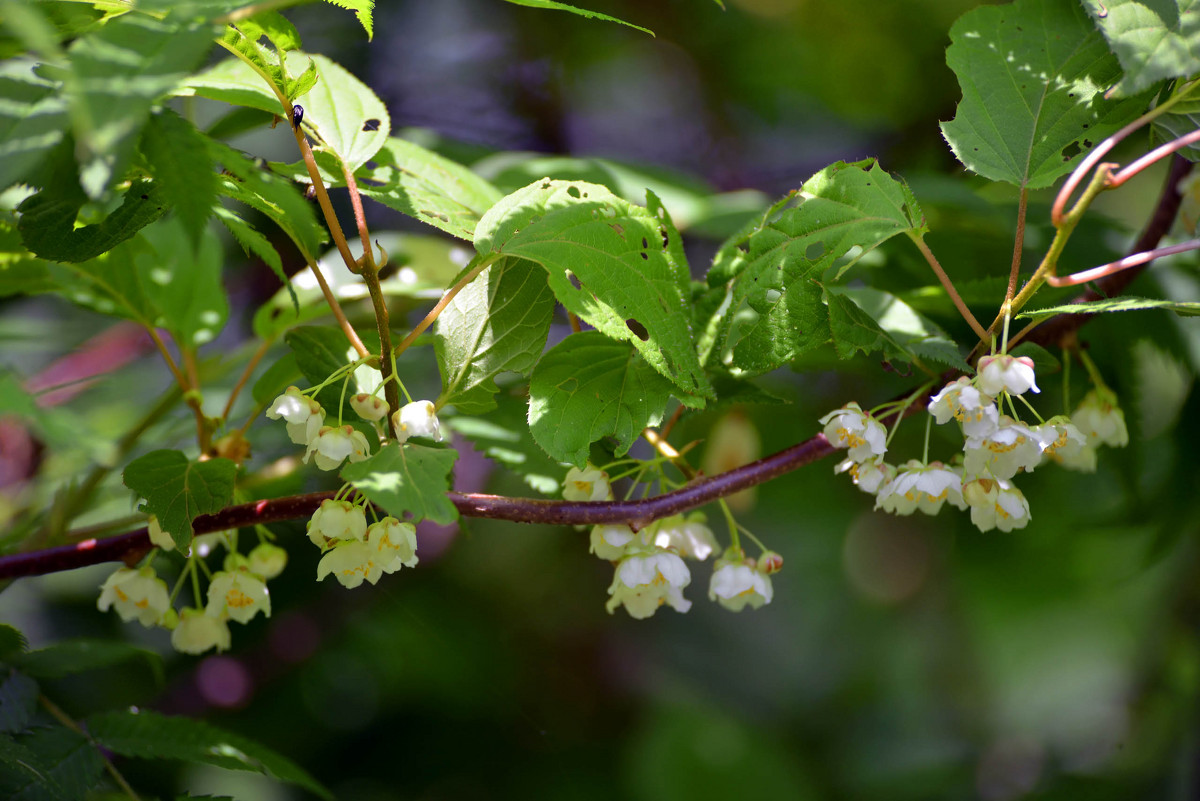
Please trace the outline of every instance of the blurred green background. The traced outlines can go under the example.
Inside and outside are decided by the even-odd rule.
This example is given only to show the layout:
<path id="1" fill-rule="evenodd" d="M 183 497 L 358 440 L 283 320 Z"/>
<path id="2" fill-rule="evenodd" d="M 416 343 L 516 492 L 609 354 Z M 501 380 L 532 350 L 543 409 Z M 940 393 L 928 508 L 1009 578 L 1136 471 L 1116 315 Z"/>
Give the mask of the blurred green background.
<path id="1" fill-rule="evenodd" d="M 200 659 L 170 655 L 165 685 L 137 666 L 102 672 L 47 688 L 74 715 L 125 703 L 199 716 L 262 741 L 301 763 L 343 799 L 989 799 L 1180 799 L 1200 797 L 1198 528 L 1197 325 L 1147 313 L 1094 321 L 1081 335 L 1125 405 L 1132 441 L 1125 451 L 1102 451 L 1098 473 L 1087 477 L 1046 466 L 1020 482 L 1034 513 L 1025 531 L 981 534 L 953 509 L 935 518 L 885 516 L 826 460 L 761 487 L 743 522 L 786 559 L 771 606 L 734 615 L 706 601 L 708 568 L 694 566 L 688 615 L 663 610 L 648 622 L 603 612 L 612 568 L 588 554 L 584 532 L 483 521 L 465 521 L 460 530 L 421 530 L 420 567 L 351 592 L 312 582 L 318 554 L 304 540 L 302 522 L 273 527 L 293 556 L 287 573 L 272 583 L 274 617 L 235 628 L 232 652 Z M 533 172 L 507 151 L 610 158 L 668 178 L 683 198 L 738 191 L 728 220 L 703 214 L 685 235 L 697 276 L 731 220 L 797 185 L 827 163 L 871 156 L 910 181 L 934 228 L 929 241 L 982 318 L 993 315 L 1011 256 L 1015 195 L 960 174 L 936 126 L 951 117 L 960 92 L 942 56 L 951 22 L 975 3 L 964 0 L 726 0 L 726 10 L 703 0 L 591 1 L 588 6 L 654 29 L 657 39 L 623 27 L 486 0 L 380 2 L 370 46 L 351 16 L 323 4 L 289 10 L 310 51 L 328 53 L 377 89 L 398 129 L 502 182 Z M 868 358 L 834 372 L 818 357 L 764 383 L 795 404 L 743 408 L 771 452 L 814 435 L 817 417 L 853 398 L 869 408 L 915 385 Z M 127 626 L 95 609 L 96 592 L 112 565 L 13 584 L 0 597 L 0 619 L 23 628 L 35 647 L 74 634 L 123 636 L 169 652 L 166 633 Z M 100 319 L 51 300 L 8 302 L 0 319 L 3 364 L 26 375 L 93 335 Z M 143 387 L 146 402 L 168 384 L 163 370 L 144 360 L 110 375 L 70 404 L 104 451 L 104 432 L 125 431 L 139 418 L 128 388 Z M 1112 258 L 1145 220 L 1162 179 L 1141 177 L 1071 244 L 1066 265 L 1082 269 Z M 122 762 L 134 785 L 165 795 L 181 789 L 269 801 L 302 797 L 296 790 L 214 769 Z M 254 307 L 275 289 L 269 272 L 233 261 L 226 278 L 239 310 L 222 341 L 240 347 Z M 932 282 L 913 251 L 897 244 L 866 265 L 874 285 L 899 291 Z M 531 492 L 475 455 L 460 463 L 458 487 L 516 494 Z M 1138 293 L 1195 294 L 1195 265 L 1180 260 L 1138 280 Z M 70 477 L 90 459 L 85 436 L 75 449 L 47 456 L 42 475 Z M 1049 242 L 1045 195 L 1031 198 L 1028 260 Z M 286 138 L 264 130 L 240 143 L 266 158 L 292 158 Z M 1047 373 L 1036 406 L 1046 416 L 1064 411 L 1063 376 Z M 324 478 L 302 471 L 254 491 L 280 493 L 325 488 Z M 704 438 L 722 411 L 685 419 L 677 443 Z M 152 438 L 187 442 L 189 422 L 180 416 L 152 428 Z M 384 208 L 371 209 L 372 230 L 420 231 Z M 919 457 L 923 418 L 907 424 L 897 443 Z M 264 426 L 251 429 L 257 453 L 281 447 L 282 436 Z M 129 494 L 114 486 L 102 519 L 130 512 Z M 408 365 L 435 391 L 427 350 Z M 959 445 L 935 431 L 932 453 L 947 459 Z M 1085 391 L 1077 368 L 1070 397 Z"/>

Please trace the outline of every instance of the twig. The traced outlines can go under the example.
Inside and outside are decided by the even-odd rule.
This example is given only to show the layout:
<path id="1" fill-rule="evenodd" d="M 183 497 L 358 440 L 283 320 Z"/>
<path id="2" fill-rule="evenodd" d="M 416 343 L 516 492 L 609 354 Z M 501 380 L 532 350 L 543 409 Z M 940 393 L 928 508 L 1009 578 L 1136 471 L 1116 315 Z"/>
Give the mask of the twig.
<path id="1" fill-rule="evenodd" d="M 1019 272 L 1022 259 L 1027 211 L 1028 189 L 1023 187 L 1019 195 L 1017 220 L 1014 245 L 1014 249 L 1009 281 L 1005 297 L 1005 303 L 1009 303 L 1015 295 L 1019 276 Z"/>
<path id="2" fill-rule="evenodd" d="M 1046 279 L 1049 284 L 1056 287 L 1073 286 L 1093 281 L 1121 271 L 1146 264 L 1160 257 L 1200 249 L 1200 240 L 1191 240 L 1183 243 L 1134 254 L 1104 265 L 1063 277 L 1050 276 Z"/>
<path id="3" fill-rule="evenodd" d="M 981 339 L 986 339 L 989 335 L 971 312 L 964 302 L 935 256 L 920 236 L 909 233 L 909 238 L 913 241 L 933 270 L 963 318 Z"/>
<path id="4" fill-rule="evenodd" d="M 496 254 L 480 259 L 479 263 L 451 288 L 444 295 L 425 317 L 395 348 L 395 354 L 398 355 L 408 348 L 437 318 L 444 309 L 459 292 L 499 258 Z"/>

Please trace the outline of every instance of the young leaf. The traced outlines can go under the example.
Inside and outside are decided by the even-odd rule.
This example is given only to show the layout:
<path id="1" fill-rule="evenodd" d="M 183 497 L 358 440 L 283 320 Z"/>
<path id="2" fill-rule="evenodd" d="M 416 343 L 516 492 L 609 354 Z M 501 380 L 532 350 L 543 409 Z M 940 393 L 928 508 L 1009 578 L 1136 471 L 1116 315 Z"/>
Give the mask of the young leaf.
<path id="1" fill-rule="evenodd" d="M 954 119 L 940 126 L 955 155 L 966 167 L 987 178 L 1030 188 L 1044 187 L 1073 169 L 1088 148 L 1139 115 L 1145 103 L 1137 99 L 1106 99 L 1105 92 L 1121 75 L 1120 65 L 1078 3 L 1059 0 L 1018 0 L 1010 5 L 979 7 L 962 16 L 951 28 L 947 62 L 958 78 L 963 94 Z"/>
<path id="2" fill-rule="evenodd" d="M 1175 301 L 1133 297 L 1119 297 L 1095 301 L 1055 306 L 1032 310 L 1025 310 L 1018 314 L 1016 318 L 1041 318 L 1061 314 L 1092 314 L 1151 309 L 1166 309 L 1182 316 L 1193 316 L 1200 315 L 1200 302 Z"/>
<path id="3" fill-rule="evenodd" d="M 205 231 L 196 248 L 191 247 L 181 220 L 169 219 L 145 228 L 143 235 L 150 247 L 137 254 L 134 261 L 146 295 L 160 313 L 156 325 L 171 331 L 177 342 L 186 347 L 194 347 L 212 341 L 224 326 L 229 314 L 229 307 L 221 276 L 222 258 L 220 240 L 210 231 Z"/>
<path id="4" fill-rule="evenodd" d="M 0 189 L 30 176 L 47 156 L 62 142 L 70 122 L 65 98 L 55 83 L 34 73 L 38 62 L 31 59 L 17 58 L 0 62 L 0 96 L 6 101 L 0 107 Z"/>
<path id="5" fill-rule="evenodd" d="M 526 375 L 540 357 L 545 344 L 555 304 L 554 297 L 547 284 L 545 271 L 535 264 L 519 259 L 502 259 L 485 270 L 457 295 L 437 319 L 435 344 L 442 380 L 442 391 L 437 405 L 453 405 L 463 414 L 479 414 L 495 407 L 493 396 L 498 390 L 494 379 L 500 372 L 515 372 Z"/>
<path id="6" fill-rule="evenodd" d="M 347 464 L 341 471 L 342 477 L 370 500 L 398 519 L 416 522 L 427 518 L 444 525 L 458 518 L 457 510 L 446 495 L 450 488 L 450 476 L 458 452 L 447 448 L 437 448 L 411 443 L 403 444 L 392 442 L 364 461 Z"/>
<path id="7" fill-rule="evenodd" d="M 630 27 L 653 36 L 653 31 L 617 18 L 604 14 L 583 9 L 570 5 L 552 0 L 505 0 L 509 2 L 518 5 L 534 8 L 554 10 L 560 10 L 586 17 L 616 23 Z M 329 0 L 333 3 L 338 0 Z"/>
<path id="8" fill-rule="evenodd" d="M 359 180 L 359 187 L 362 194 L 393 209 L 462 239 L 471 240 L 480 219 L 501 197 L 501 193 L 486 181 L 465 167 L 408 141 L 392 137 L 374 157 L 378 166 L 362 175 Z"/>
<path id="9" fill-rule="evenodd" d="M 148 511 L 157 516 L 163 530 L 171 535 L 179 550 L 185 554 L 193 536 L 192 522 L 198 515 L 217 512 L 231 503 L 237 467 L 231 460 L 221 458 L 191 462 L 179 451 L 163 449 L 150 452 L 130 463 L 123 472 L 124 484 L 145 499 Z"/>
<path id="10" fill-rule="evenodd" d="M 204 722 L 184 717 L 171 717 L 147 710 L 135 711 L 113 711 L 99 714 L 86 719 L 87 730 L 98 745 L 121 755 L 149 759 L 175 759 L 198 764 L 214 765 L 222 768 L 255 772 L 299 786 L 325 799 L 332 799 L 333 795 L 302 768 L 271 749 L 244 737 L 224 731 Z"/>
<path id="11" fill-rule="evenodd" d="M 1152 3 L 1141 0 L 1107 0 L 1102 4 L 1097 0 L 1085 0 L 1084 5 L 1118 59 L 1125 75 L 1113 92 L 1114 96 L 1129 96 L 1150 88 L 1164 79 L 1190 76 L 1200 73 L 1200 20 L 1194 0 L 1162 0 Z"/>
<path id="12" fill-rule="evenodd" d="M 342 8 L 353 11 L 366 32 L 370 41 L 373 36 L 373 26 L 372 11 L 374 4 L 374 0 L 325 0 L 328 2 Z"/>
<path id="13" fill-rule="evenodd" d="M 316 131 L 318 138 L 352 173 L 373 157 L 387 141 L 390 131 L 390 118 L 386 108 L 373 91 L 342 66 L 321 55 L 312 55 L 312 63 L 316 65 L 317 83 L 304 98 L 303 126 Z"/>
<path id="14" fill-rule="evenodd" d="M 596 330 L 570 335 L 544 355 L 535 368 L 530 381 L 529 428 L 536 442 L 553 458 L 582 468 L 586 464 L 590 444 L 608 435 L 617 439 L 616 456 L 624 455 L 645 427 L 659 424 L 674 388 L 672 383 L 652 369 L 631 345 L 611 340 Z"/>
<path id="15" fill-rule="evenodd" d="M 270 42 L 278 54 L 301 48 L 301 40 L 299 34 L 294 25 L 277 11 L 260 11 L 250 18 L 241 20 L 237 24 L 238 28 L 250 39 L 257 40 L 265 36 Z"/>
<path id="16" fill-rule="evenodd" d="M 199 247 L 200 240 L 217 200 L 217 177 L 205 143 L 206 137 L 187 121 L 172 111 L 166 110 L 152 116 L 144 132 L 141 146 L 155 181 L 167 205 L 171 206 L 183 225 L 194 247 Z"/>
<path id="17" fill-rule="evenodd" d="M 588 183 L 544 180 L 513 193 L 492 207 L 480 222 L 475 235 L 476 249 L 483 255 L 494 253 L 525 258 L 543 265 L 549 275 L 550 286 L 561 303 L 606 336 L 631 343 L 652 367 L 680 387 L 689 405 L 698 405 L 713 392 L 697 358 L 689 314 L 690 280 L 687 265 L 676 260 L 679 252 L 671 247 L 670 229 L 662 217 L 614 196 L 607 188 Z"/>

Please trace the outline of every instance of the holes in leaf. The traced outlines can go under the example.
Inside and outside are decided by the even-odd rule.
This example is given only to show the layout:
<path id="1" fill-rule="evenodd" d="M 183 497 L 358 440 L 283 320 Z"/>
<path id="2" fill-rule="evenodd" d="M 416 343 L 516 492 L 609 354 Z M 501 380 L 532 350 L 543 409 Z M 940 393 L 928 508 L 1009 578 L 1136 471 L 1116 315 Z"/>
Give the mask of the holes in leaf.
<path id="1" fill-rule="evenodd" d="M 649 334 L 647 328 L 635 319 L 631 318 L 625 321 L 626 325 L 632 333 L 645 343 L 649 338 Z"/>
<path id="2" fill-rule="evenodd" d="M 659 229 L 662 240 L 662 246 L 664 251 L 668 249 L 669 243 L 669 238 L 667 230 L 664 226 Z"/>
<path id="3" fill-rule="evenodd" d="M 1072 142 L 1062 149 L 1061 153 L 1063 161 L 1068 162 L 1082 151 L 1079 142 Z"/>
<path id="4" fill-rule="evenodd" d="M 576 290 L 580 290 L 582 285 L 579 280 L 576 276 L 571 270 L 566 271 L 566 276 L 572 285 Z"/>
<path id="5" fill-rule="evenodd" d="M 825 248 L 823 242 L 820 241 L 809 244 L 805 251 L 805 258 L 810 261 L 815 261 L 821 257 L 825 252 Z"/>
<path id="6" fill-rule="evenodd" d="M 580 198 L 581 194 L 580 190 L 574 186 L 570 186 L 567 190 L 567 194 L 574 198 Z"/>
<path id="7" fill-rule="evenodd" d="M 614 223 L 609 223 L 610 227 L 619 235 L 623 235 L 625 229 L 620 224 Z"/>
<path id="8" fill-rule="evenodd" d="M 374 118 L 370 118 L 365 121 L 362 127 L 362 132 L 368 132 L 379 131 L 381 124 L 381 120 Z"/>
<path id="9" fill-rule="evenodd" d="M 642 259 L 648 261 L 648 254 L 644 251 L 640 253 Z"/>

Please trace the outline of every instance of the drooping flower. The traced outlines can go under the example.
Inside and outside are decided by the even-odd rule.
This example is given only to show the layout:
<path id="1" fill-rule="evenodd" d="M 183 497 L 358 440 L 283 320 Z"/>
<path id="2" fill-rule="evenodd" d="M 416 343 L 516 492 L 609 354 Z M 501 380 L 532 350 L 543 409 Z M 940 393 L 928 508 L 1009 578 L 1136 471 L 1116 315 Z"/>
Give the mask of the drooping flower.
<path id="1" fill-rule="evenodd" d="M 392 420 L 398 442 L 403 443 L 411 437 L 424 437 L 438 441 L 443 440 L 434 404 L 430 400 L 413 401 L 402 407 L 393 415 Z"/>
<path id="2" fill-rule="evenodd" d="M 653 543 L 657 548 L 673 550 L 684 557 L 703 561 L 718 548 L 713 531 L 705 524 L 703 515 L 692 515 L 686 518 L 680 514 L 659 521 L 653 534 Z"/>
<path id="3" fill-rule="evenodd" d="M 1072 423 L 1066 417 L 1058 416 L 1032 429 L 1039 442 L 1044 458 L 1066 466 L 1078 469 L 1077 465 L 1085 465 L 1088 457 L 1083 453 L 1088 447 L 1087 437 Z M 1095 466 L 1093 448 L 1092 455 L 1092 467 L 1093 471 Z"/>
<path id="4" fill-rule="evenodd" d="M 956 380 L 949 383 L 929 400 L 928 410 L 939 424 L 946 424 L 951 418 L 960 422 L 965 436 L 985 436 L 996 427 L 999 415 L 992 397 L 981 392 L 969 378 L 960 377 Z"/>
<path id="5" fill-rule="evenodd" d="M 415 567 L 419 560 L 415 552 L 417 545 L 414 526 L 410 523 L 402 522 L 395 518 L 388 516 L 368 527 L 366 535 L 366 543 L 376 551 L 375 561 L 383 572 L 393 573 L 404 567 Z"/>
<path id="6" fill-rule="evenodd" d="M 163 530 L 156 515 L 150 515 L 147 521 L 148 535 L 151 542 L 154 546 L 166 551 L 171 551 L 175 549 L 175 543 L 171 535 Z"/>
<path id="7" fill-rule="evenodd" d="M 347 457 L 352 462 L 363 461 L 369 456 L 369 446 L 363 433 L 349 425 L 321 427 L 316 437 L 309 442 L 304 458 L 305 463 L 314 455 L 317 468 L 324 470 L 337 470 Z"/>
<path id="8" fill-rule="evenodd" d="M 963 496 L 970 508 L 971 520 L 983 533 L 996 527 L 1005 532 L 1026 527 L 1031 517 L 1029 505 L 1023 494 L 1008 480 L 980 478 L 965 483 L 963 490 Z"/>
<path id="9" fill-rule="evenodd" d="M 325 499 L 307 524 L 307 533 L 309 540 L 324 550 L 329 544 L 329 540 L 364 540 L 367 529 L 366 517 L 364 508 L 343 500 Z"/>
<path id="10" fill-rule="evenodd" d="M 611 613 L 619 606 L 624 605 L 631 617 L 642 619 L 652 616 L 659 606 L 666 604 L 680 612 L 687 612 L 692 603 L 683 598 L 682 591 L 690 582 L 691 576 L 682 558 L 675 554 L 661 550 L 648 553 L 628 555 L 621 560 L 616 569 L 613 582 L 609 589 L 610 598 L 606 605 L 607 612 Z"/>
<path id="11" fill-rule="evenodd" d="M 1042 460 L 1042 448 L 1040 439 L 1033 430 L 1005 415 L 1004 414 L 995 430 L 986 436 L 968 438 L 964 447 L 964 472 L 969 476 L 990 476 L 994 478 L 1007 480 L 1013 478 L 1020 470 L 1033 471 Z"/>
<path id="12" fill-rule="evenodd" d="M 270 595 L 265 581 L 244 566 L 215 572 L 208 587 L 208 600 L 205 611 L 207 615 L 223 619 L 231 619 L 244 624 L 248 622 L 260 611 L 268 618 L 271 613 Z"/>
<path id="13" fill-rule="evenodd" d="M 231 633 L 225 620 L 206 614 L 203 609 L 185 608 L 180 611 L 179 621 L 171 635 L 171 644 L 177 651 L 195 655 L 203 653 L 215 647 L 218 652 L 229 650 L 231 643 Z"/>
<path id="14" fill-rule="evenodd" d="M 981 357 L 978 363 L 978 386 L 986 394 L 995 396 L 1004 391 L 1017 396 L 1031 389 L 1035 394 L 1040 392 L 1035 379 L 1033 359 L 1026 357 L 1016 357 L 1006 354 Z"/>
<path id="15" fill-rule="evenodd" d="M 572 466 L 568 471 L 563 483 L 563 499 L 570 501 L 595 501 L 612 500 L 612 495 L 607 474 L 589 463 L 584 471 Z"/>
<path id="16" fill-rule="evenodd" d="M 270 419 L 284 419 L 289 437 L 296 444 L 307 445 L 318 433 L 324 421 L 325 414 L 319 403 L 313 398 L 303 395 L 297 387 L 289 386 L 283 395 L 278 396 L 266 413 Z"/>
<path id="17" fill-rule="evenodd" d="M 634 541 L 636 535 L 629 526 L 613 524 L 595 525 L 590 532 L 590 552 L 602 559 L 613 561 L 620 559 L 625 555 L 627 546 Z"/>
<path id="18" fill-rule="evenodd" d="M 376 557 L 376 552 L 368 543 L 354 540 L 340 542 L 323 556 L 318 566 L 317 580 L 321 581 L 328 575 L 332 574 L 345 587 L 350 589 L 360 586 L 365 579 L 373 585 L 377 582 L 383 571 Z"/>
<path id="19" fill-rule="evenodd" d="M 267 581 L 281 574 L 287 563 L 288 554 L 286 550 L 268 542 L 262 542 L 247 554 L 247 566 L 250 572 L 258 575 Z"/>
<path id="20" fill-rule="evenodd" d="M 837 448 L 848 448 L 848 457 L 857 462 L 862 462 L 873 456 L 882 456 L 886 451 L 887 432 L 883 425 L 862 410 L 856 402 L 850 402 L 846 406 L 831 412 L 818 420 L 825 426 L 824 433 L 830 444 Z"/>
<path id="21" fill-rule="evenodd" d="M 960 471 L 952 469 L 937 461 L 925 464 L 917 460 L 911 460 L 903 467 L 898 469 L 895 475 L 877 494 L 876 508 L 900 515 L 907 515 L 917 510 L 935 516 L 946 502 L 961 509 L 965 508 L 962 497 L 962 475 Z"/>
<path id="22" fill-rule="evenodd" d="M 152 567 L 146 566 L 137 569 L 122 567 L 111 574 L 102 587 L 97 604 L 100 611 L 106 611 L 112 606 L 125 622 L 136 619 L 144 626 L 150 627 L 158 624 L 170 608 L 170 603 L 167 585 L 157 577 Z"/>
<path id="23" fill-rule="evenodd" d="M 739 612 L 747 606 L 756 609 L 770 603 L 773 597 L 773 587 L 770 577 L 759 570 L 749 561 L 730 562 L 723 559 L 717 562 L 710 583 L 708 596 L 730 611 Z"/>
<path id="24" fill-rule="evenodd" d="M 1104 444 L 1113 447 L 1123 447 L 1128 444 L 1128 433 L 1123 412 L 1117 404 L 1117 399 L 1114 393 L 1105 387 L 1096 387 L 1087 394 L 1070 417 L 1073 423 L 1088 437 L 1089 443 L 1093 445 Z"/>
<path id="25" fill-rule="evenodd" d="M 895 476 L 896 472 L 895 466 L 885 463 L 881 457 L 873 457 L 862 462 L 856 462 L 852 459 L 847 459 L 835 466 L 835 473 L 849 472 L 855 485 L 861 490 L 870 494 L 874 494 Z"/>
<path id="26" fill-rule="evenodd" d="M 387 403 L 379 397 L 366 393 L 358 393 L 350 397 L 350 404 L 353 410 L 362 418 L 369 421 L 376 421 L 381 420 L 386 416 L 388 409 Z"/>

